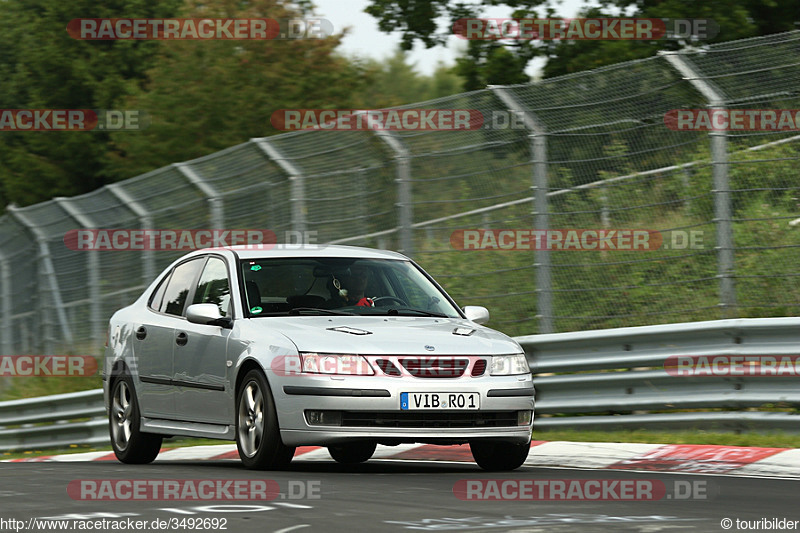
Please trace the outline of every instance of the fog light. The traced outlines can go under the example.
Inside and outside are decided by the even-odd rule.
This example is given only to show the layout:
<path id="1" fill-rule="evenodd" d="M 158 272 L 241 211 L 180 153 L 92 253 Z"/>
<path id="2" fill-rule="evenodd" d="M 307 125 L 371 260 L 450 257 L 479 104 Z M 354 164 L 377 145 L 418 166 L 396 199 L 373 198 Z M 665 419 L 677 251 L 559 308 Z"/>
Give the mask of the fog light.
<path id="1" fill-rule="evenodd" d="M 532 415 L 532 411 L 527 410 L 525 411 L 518 411 L 518 420 L 517 422 L 519 426 L 531 425 Z"/>
<path id="2" fill-rule="evenodd" d="M 341 426 L 342 419 L 341 412 L 337 411 L 327 411 L 309 410 L 304 413 L 308 424 L 316 426 L 322 425 L 329 426 Z"/>

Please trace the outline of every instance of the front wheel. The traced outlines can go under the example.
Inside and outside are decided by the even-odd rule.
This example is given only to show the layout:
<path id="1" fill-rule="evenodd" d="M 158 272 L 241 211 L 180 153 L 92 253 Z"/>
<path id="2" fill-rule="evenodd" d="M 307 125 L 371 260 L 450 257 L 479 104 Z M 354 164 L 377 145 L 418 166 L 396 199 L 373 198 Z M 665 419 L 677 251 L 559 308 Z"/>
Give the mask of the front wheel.
<path id="1" fill-rule="evenodd" d="M 262 372 L 258 370 L 252 370 L 247 373 L 237 394 L 237 410 L 236 439 L 238 451 L 242 462 L 247 468 L 264 470 L 269 469 L 279 469 L 288 465 L 293 457 L 296 448 L 285 446 L 281 440 L 274 400 L 266 380 Z"/>
<path id="2" fill-rule="evenodd" d="M 376 449 L 376 442 L 361 442 L 359 443 L 352 443 L 333 446 L 329 446 L 328 450 L 332 458 L 336 461 L 343 464 L 355 464 L 365 462 L 371 458 Z"/>
<path id="3" fill-rule="evenodd" d="M 478 465 L 483 469 L 489 471 L 508 471 L 516 469 L 524 463 L 527 458 L 530 451 L 530 441 L 524 444 L 519 444 L 504 442 L 486 442 L 474 441 L 470 443 L 470 447 L 473 457 Z"/>
<path id="4" fill-rule="evenodd" d="M 128 464 L 146 464 L 152 462 L 159 453 L 162 441 L 161 435 L 140 432 L 140 413 L 131 378 L 125 374 L 114 381 L 111 393 L 111 403 L 109 413 L 109 425 L 112 447 L 118 460 Z"/>

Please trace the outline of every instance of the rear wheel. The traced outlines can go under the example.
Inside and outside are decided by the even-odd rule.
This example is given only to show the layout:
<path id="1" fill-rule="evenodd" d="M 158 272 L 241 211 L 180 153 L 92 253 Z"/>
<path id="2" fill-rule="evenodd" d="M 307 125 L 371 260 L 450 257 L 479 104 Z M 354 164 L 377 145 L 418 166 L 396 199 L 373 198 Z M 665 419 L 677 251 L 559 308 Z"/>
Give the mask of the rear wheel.
<path id="1" fill-rule="evenodd" d="M 246 467 L 252 469 L 279 469 L 288 465 L 293 457 L 296 448 L 285 446 L 281 440 L 274 400 L 264 375 L 258 370 L 252 370 L 247 373 L 237 394 L 237 412 L 236 439 L 239 456 Z"/>
<path id="2" fill-rule="evenodd" d="M 329 446 L 328 450 L 333 459 L 340 463 L 347 464 L 355 464 L 365 462 L 369 460 L 375 452 L 376 446 L 376 442 L 361 442 L 357 443 L 351 443 L 333 446 Z"/>
<path id="3" fill-rule="evenodd" d="M 478 465 L 483 469 L 489 471 L 508 471 L 516 469 L 524 463 L 528 456 L 530 449 L 530 442 L 523 444 L 519 444 L 504 442 L 488 442 L 474 441 L 470 443 L 470 447 L 473 457 Z"/>
<path id="4" fill-rule="evenodd" d="M 162 441 L 162 435 L 140 432 L 140 413 L 131 378 L 125 374 L 114 381 L 111 393 L 111 403 L 109 413 L 109 427 L 112 447 L 118 460 L 124 463 L 133 464 L 144 464 L 152 462 L 159 453 Z"/>

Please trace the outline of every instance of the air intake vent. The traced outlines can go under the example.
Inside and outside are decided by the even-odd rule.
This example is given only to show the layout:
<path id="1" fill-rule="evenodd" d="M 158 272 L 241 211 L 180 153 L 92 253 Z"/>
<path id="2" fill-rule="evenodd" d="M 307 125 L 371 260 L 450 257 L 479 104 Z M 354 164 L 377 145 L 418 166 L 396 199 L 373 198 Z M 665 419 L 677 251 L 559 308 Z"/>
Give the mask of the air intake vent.
<path id="1" fill-rule="evenodd" d="M 376 361 L 376 364 L 384 374 L 391 376 L 400 376 L 402 373 L 390 360 L 380 359 Z"/>
<path id="2" fill-rule="evenodd" d="M 485 359 L 478 359 L 473 367 L 471 374 L 474 377 L 481 376 L 486 372 L 487 363 Z"/>

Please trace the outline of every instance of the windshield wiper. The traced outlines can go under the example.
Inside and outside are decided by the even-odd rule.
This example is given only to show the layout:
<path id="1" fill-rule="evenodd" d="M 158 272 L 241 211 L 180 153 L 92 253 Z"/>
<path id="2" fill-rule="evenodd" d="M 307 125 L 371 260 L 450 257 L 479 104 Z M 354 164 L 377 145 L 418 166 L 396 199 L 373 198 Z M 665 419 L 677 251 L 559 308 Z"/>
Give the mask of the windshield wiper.
<path id="1" fill-rule="evenodd" d="M 398 315 L 402 313 L 417 313 L 421 315 L 426 316 L 444 318 L 449 318 L 446 314 L 411 308 L 391 308 L 387 310 L 387 314 L 392 315 Z"/>
<path id="2" fill-rule="evenodd" d="M 290 315 L 297 315 L 304 314 L 308 313 L 332 315 L 345 315 L 356 316 L 355 313 L 328 309 L 308 307 L 299 307 L 289 310 L 288 313 Z"/>

